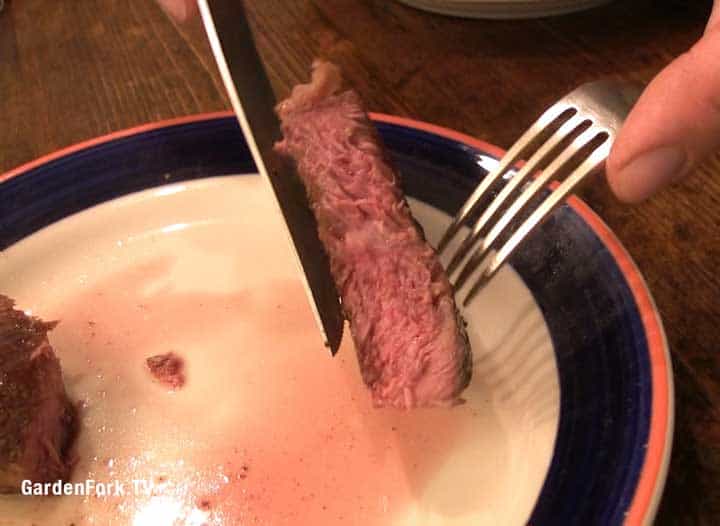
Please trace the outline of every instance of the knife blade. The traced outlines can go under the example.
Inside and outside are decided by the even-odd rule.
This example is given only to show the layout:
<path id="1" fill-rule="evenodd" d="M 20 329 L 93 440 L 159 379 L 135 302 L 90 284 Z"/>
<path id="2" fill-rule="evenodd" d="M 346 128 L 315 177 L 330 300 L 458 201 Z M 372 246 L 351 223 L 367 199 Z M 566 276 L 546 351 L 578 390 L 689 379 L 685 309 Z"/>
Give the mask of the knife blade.
<path id="1" fill-rule="evenodd" d="M 279 157 L 273 150 L 273 145 L 282 137 L 279 120 L 274 110 L 277 101 L 255 45 L 242 0 L 199 0 L 198 3 L 206 32 L 225 87 L 260 175 L 269 182 L 282 215 L 300 268 L 310 305 L 325 342 L 333 355 L 337 352 L 342 336 L 344 322 L 336 289 L 330 273 L 329 260 L 317 232 L 317 225 L 304 188 L 292 164 Z"/>

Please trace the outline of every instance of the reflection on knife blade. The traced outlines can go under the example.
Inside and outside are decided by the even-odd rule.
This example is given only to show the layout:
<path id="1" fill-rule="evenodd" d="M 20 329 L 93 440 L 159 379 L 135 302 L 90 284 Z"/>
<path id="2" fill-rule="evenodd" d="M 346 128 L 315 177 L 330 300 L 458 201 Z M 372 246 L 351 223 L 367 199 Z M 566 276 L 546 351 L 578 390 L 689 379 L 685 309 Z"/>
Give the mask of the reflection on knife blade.
<path id="1" fill-rule="evenodd" d="M 280 138 L 280 125 L 274 110 L 275 98 L 257 51 L 246 18 L 242 2 L 237 0 L 200 0 L 199 5 L 205 27 L 226 89 L 260 174 L 269 180 L 288 229 L 302 272 L 311 305 L 326 342 L 333 355 L 337 352 L 342 337 L 343 321 L 339 300 L 330 272 L 328 259 L 317 233 L 317 224 L 309 205 L 304 189 L 295 172 L 293 165 L 279 158 L 273 151 L 273 146 Z"/>

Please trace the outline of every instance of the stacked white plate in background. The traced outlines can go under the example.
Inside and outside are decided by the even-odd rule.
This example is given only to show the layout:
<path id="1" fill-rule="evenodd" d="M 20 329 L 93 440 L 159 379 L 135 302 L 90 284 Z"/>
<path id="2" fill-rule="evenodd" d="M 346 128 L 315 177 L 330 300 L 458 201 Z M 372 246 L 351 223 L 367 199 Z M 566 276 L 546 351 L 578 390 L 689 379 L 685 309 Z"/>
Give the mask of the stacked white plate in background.
<path id="1" fill-rule="evenodd" d="M 421 9 L 442 14 L 462 17 L 503 19 L 541 17 L 573 12 L 607 3 L 611 0 L 397 0 L 407 5 Z"/>

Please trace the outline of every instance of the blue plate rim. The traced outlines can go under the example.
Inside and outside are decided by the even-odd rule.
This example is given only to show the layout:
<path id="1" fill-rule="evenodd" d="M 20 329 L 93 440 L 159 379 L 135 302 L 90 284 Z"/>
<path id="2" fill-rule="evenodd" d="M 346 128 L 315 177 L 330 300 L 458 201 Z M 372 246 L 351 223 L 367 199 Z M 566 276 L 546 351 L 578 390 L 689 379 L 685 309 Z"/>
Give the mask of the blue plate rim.
<path id="1" fill-rule="evenodd" d="M 566 202 L 601 241 L 612 256 L 626 280 L 638 307 L 647 340 L 651 374 L 652 398 L 650 425 L 645 457 L 637 486 L 625 516 L 625 524 L 637 524 L 653 522 L 666 480 L 671 450 L 674 424 L 674 387 L 669 349 L 660 316 L 648 287 L 636 264 L 614 233 L 586 203 L 576 196 L 571 196 Z M 66 147 L 14 168 L 0 176 L 0 184 L 42 166 L 62 158 L 67 158 L 93 147 L 119 139 L 164 128 L 218 119 L 224 119 L 235 116 L 231 111 L 198 114 L 148 123 L 107 134 Z M 502 157 L 504 150 L 489 143 L 447 128 L 407 118 L 379 113 L 369 113 L 374 122 L 409 128 L 437 136 L 498 158 Z"/>

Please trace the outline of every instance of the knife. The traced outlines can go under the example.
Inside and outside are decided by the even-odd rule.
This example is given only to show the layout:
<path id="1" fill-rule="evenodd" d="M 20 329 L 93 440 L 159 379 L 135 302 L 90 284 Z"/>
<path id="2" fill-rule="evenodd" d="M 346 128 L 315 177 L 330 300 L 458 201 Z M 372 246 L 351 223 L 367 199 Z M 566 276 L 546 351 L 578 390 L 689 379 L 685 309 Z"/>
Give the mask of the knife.
<path id="1" fill-rule="evenodd" d="M 275 111 L 276 99 L 255 46 L 242 0 L 199 0 L 198 3 L 206 32 L 225 87 L 260 175 L 269 182 L 285 221 L 292 246 L 297 257 L 309 301 L 326 345 L 334 356 L 342 339 L 343 319 L 337 292 L 331 275 L 328 257 L 318 236 L 316 222 L 303 186 L 292 164 L 279 157 L 273 150 L 273 146 L 281 137 L 280 123 Z"/>

